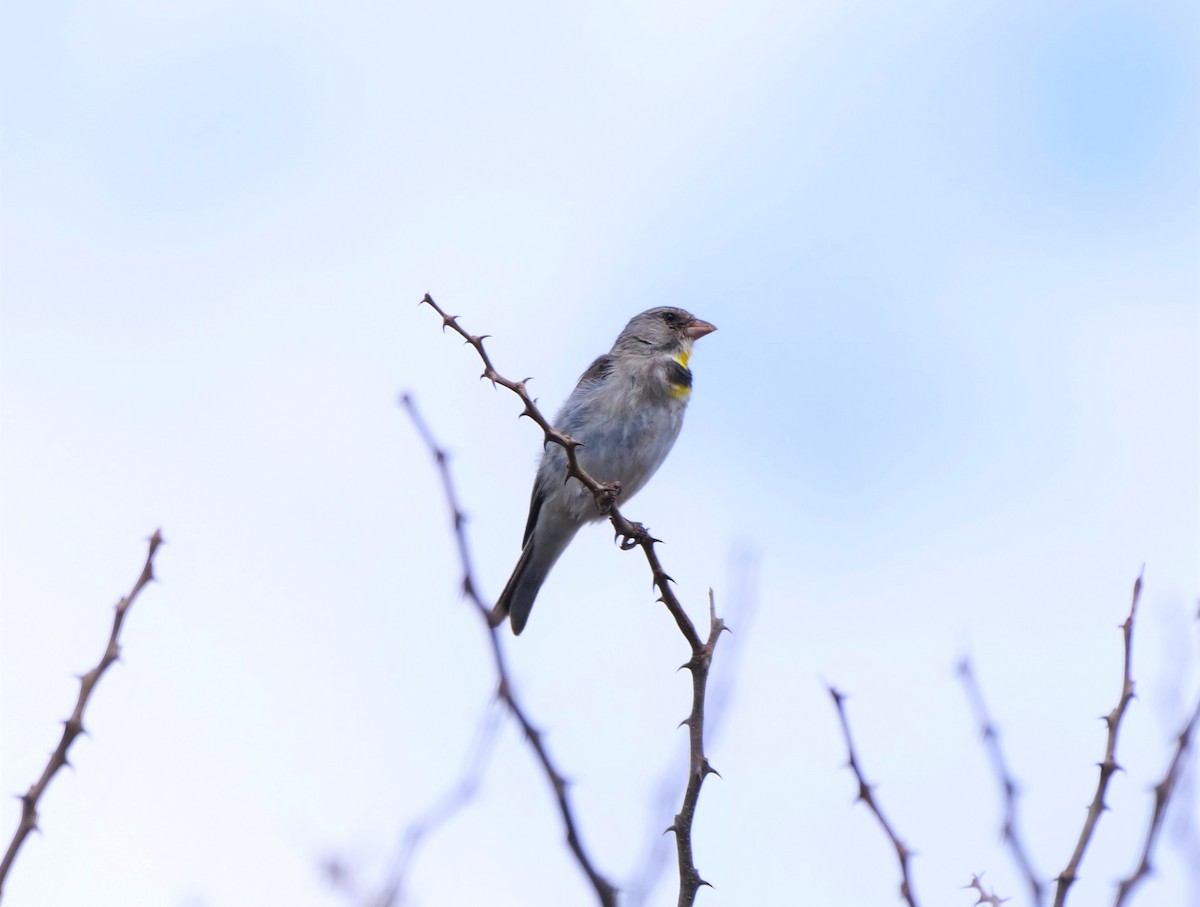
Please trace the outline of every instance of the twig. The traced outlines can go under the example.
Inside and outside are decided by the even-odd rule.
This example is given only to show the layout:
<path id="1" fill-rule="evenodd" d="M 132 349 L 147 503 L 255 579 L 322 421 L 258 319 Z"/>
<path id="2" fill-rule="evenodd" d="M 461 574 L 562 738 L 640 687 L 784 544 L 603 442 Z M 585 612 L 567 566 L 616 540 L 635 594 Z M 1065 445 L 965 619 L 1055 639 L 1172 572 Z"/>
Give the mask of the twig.
<path id="1" fill-rule="evenodd" d="M 1019 834 L 1017 805 L 1018 787 L 1009 769 L 1000 744 L 998 732 L 990 718 L 969 661 L 963 659 L 957 669 L 965 689 L 995 774 L 1001 786 L 1003 794 L 1004 816 L 1002 831 L 1004 840 L 1011 851 L 1021 874 L 1029 887 L 1032 904 L 1040 906 L 1043 901 L 1043 884 L 1039 879 Z"/>
<path id="2" fill-rule="evenodd" d="M 986 891 L 982 882 L 983 873 L 972 874 L 971 882 L 966 886 L 964 886 L 964 890 L 973 890 L 977 892 L 978 898 L 974 905 L 987 905 L 987 907 L 997 907 L 1012 899 L 999 897 L 994 890 L 990 892 Z"/>
<path id="3" fill-rule="evenodd" d="M 826 687 L 834 702 L 848 753 L 848 766 L 854 774 L 859 786 L 857 798 L 865 803 L 874 815 L 891 842 L 895 850 L 901 873 L 900 893 L 905 902 L 911 907 L 917 907 L 917 901 L 913 889 L 910 871 L 910 861 L 912 853 L 900 839 L 890 823 L 883 814 L 874 797 L 873 788 L 864 777 L 853 741 L 844 703 L 845 695 L 832 686 Z"/>
<path id="4" fill-rule="evenodd" d="M 1200 698 L 1198 698 L 1192 714 L 1177 738 L 1175 749 L 1166 773 L 1154 788 L 1154 803 L 1150 822 L 1144 840 L 1139 862 L 1133 873 L 1120 882 L 1113 907 L 1122 907 L 1127 903 L 1135 889 L 1152 872 L 1152 858 L 1172 795 L 1183 769 L 1184 759 L 1200 720 Z"/>
<path id="5" fill-rule="evenodd" d="M 684 666 L 693 674 L 693 707 L 685 722 L 689 729 L 690 756 L 689 778 L 681 808 L 670 828 L 676 835 L 680 880 L 679 907 L 693 904 L 699 887 L 708 884 L 700 876 L 694 864 L 690 832 L 695 809 L 703 779 L 714 772 L 703 752 L 703 723 L 705 686 L 716 640 L 726 625 L 716 617 L 710 594 L 710 623 L 708 639 L 703 641 L 670 585 L 672 581 L 661 565 L 654 547 L 656 541 L 644 527 L 625 518 L 614 503 L 620 487 L 599 482 L 581 469 L 577 456 L 578 442 L 554 428 L 541 412 L 527 390 L 525 381 L 511 381 L 496 371 L 484 347 L 485 335 L 473 335 L 458 325 L 457 316 L 448 315 L 427 293 L 421 303 L 431 307 L 442 318 L 443 328 L 451 328 L 473 347 L 484 364 L 483 377 L 512 391 L 524 404 L 523 414 L 533 420 L 542 430 L 545 442 L 558 444 L 565 452 L 567 462 L 566 475 L 577 480 L 592 493 L 601 511 L 607 514 L 624 550 L 641 547 L 651 570 L 653 583 L 659 593 L 659 601 L 665 605 L 691 649 L 691 656 Z"/>
<path id="6" fill-rule="evenodd" d="M 616 907 L 616 890 L 597 870 L 582 843 L 568 794 L 566 780 L 556 767 L 538 730 L 532 723 L 518 699 L 512 684 L 499 634 L 489 623 L 490 608 L 484 603 L 477 590 L 464 527 L 465 515 L 459 504 L 448 464 L 448 458 L 421 417 L 412 398 L 406 394 L 401 397 L 401 402 L 426 446 L 434 458 L 441 479 L 446 500 L 452 514 L 455 536 L 463 572 L 462 587 L 486 627 L 499 683 L 498 695 L 522 729 L 553 789 L 566 832 L 568 844 L 577 862 L 588 878 L 602 907 Z"/>
<path id="7" fill-rule="evenodd" d="M 1116 750 L 1120 725 L 1129 704 L 1134 697 L 1134 685 L 1132 677 L 1132 652 L 1133 632 L 1144 578 L 1140 573 L 1134 584 L 1129 614 L 1121 626 L 1124 646 L 1123 673 L 1121 692 L 1117 703 L 1111 712 L 1102 719 L 1106 722 L 1107 734 L 1104 758 L 1099 765 L 1099 777 L 1096 792 L 1088 809 L 1084 824 L 1074 851 L 1066 867 L 1056 880 L 1054 907 L 1063 907 L 1070 887 L 1077 880 L 1079 867 L 1102 813 L 1108 809 L 1105 796 L 1110 779 L 1120 768 L 1116 760 Z"/>
<path id="8" fill-rule="evenodd" d="M 22 806 L 21 818 L 12 840 L 0 864 L 0 897 L 2 897 L 4 883 L 17 854 L 28 835 L 38 828 L 38 804 L 48 785 L 58 771 L 68 765 L 68 750 L 77 737 L 85 732 L 83 720 L 85 711 L 91 696 L 102 675 L 120 656 L 119 637 L 126 615 L 143 588 L 153 580 L 153 561 L 157 550 L 163 542 L 161 531 L 157 529 L 148 541 L 148 551 L 142 571 L 130 592 L 117 603 L 109 638 L 104 653 L 95 667 L 79 677 L 80 687 L 75 707 L 69 718 L 63 722 L 62 735 L 41 776 L 20 798 Z"/>

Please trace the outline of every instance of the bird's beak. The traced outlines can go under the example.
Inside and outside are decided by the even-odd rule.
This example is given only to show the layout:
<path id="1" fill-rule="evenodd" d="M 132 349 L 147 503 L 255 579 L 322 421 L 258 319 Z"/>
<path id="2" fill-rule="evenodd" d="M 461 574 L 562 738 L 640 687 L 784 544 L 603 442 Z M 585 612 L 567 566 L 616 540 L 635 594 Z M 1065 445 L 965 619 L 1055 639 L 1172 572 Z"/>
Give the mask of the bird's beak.
<path id="1" fill-rule="evenodd" d="M 693 319 L 691 323 L 686 327 L 684 332 L 689 340 L 694 341 L 716 330 L 716 327 L 710 323 L 697 319 Z"/>

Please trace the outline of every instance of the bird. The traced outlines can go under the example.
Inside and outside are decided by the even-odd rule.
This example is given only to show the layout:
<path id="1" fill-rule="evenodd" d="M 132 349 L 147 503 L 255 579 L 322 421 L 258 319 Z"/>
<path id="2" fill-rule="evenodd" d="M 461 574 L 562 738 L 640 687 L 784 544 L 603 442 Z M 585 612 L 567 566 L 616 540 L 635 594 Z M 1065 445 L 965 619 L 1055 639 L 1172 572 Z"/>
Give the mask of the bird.
<path id="1" fill-rule="evenodd" d="M 689 363 L 694 341 L 716 330 L 715 326 L 678 307 L 660 306 L 635 315 L 620 333 L 609 352 L 592 361 L 551 423 L 553 427 L 581 444 L 576 450 L 579 467 L 600 483 L 617 483 L 622 504 L 642 488 L 662 464 L 678 437 L 693 384 Z M 568 480 L 566 452 L 559 444 L 546 442 L 537 470 L 519 560 L 489 616 L 493 628 L 509 617 L 513 633 L 519 635 L 526 626 L 534 601 L 554 564 L 583 525 L 603 518 L 593 494 L 578 480 Z"/>

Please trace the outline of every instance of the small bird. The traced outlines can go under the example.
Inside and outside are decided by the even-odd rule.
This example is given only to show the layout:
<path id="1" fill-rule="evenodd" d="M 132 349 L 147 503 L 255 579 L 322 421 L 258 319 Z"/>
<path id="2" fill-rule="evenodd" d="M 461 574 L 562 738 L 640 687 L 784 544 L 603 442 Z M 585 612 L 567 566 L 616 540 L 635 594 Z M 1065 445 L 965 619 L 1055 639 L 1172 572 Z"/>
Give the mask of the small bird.
<path id="1" fill-rule="evenodd" d="M 622 504 L 640 490 L 665 460 L 679 433 L 693 380 L 688 365 L 694 341 L 717 329 L 680 308 L 658 306 L 631 318 L 609 352 L 593 361 L 553 420 L 554 427 L 582 444 L 576 451 L 580 467 L 600 483 L 619 482 Z M 520 559 L 491 613 L 491 626 L 498 626 L 508 615 L 515 635 L 525 628 L 535 599 L 550 570 L 582 525 L 602 518 L 593 495 L 579 481 L 568 481 L 566 453 L 560 445 L 547 443 L 535 479 Z"/>

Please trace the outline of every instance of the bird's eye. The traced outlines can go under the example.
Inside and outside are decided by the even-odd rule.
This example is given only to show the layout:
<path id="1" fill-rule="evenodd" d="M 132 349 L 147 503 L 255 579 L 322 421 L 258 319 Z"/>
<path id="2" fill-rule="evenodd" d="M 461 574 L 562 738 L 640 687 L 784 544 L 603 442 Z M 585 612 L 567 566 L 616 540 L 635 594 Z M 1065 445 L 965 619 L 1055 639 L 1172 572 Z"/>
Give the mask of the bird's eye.
<path id="1" fill-rule="evenodd" d="M 663 317 L 665 323 L 671 326 L 675 326 L 678 322 L 678 316 L 673 312 L 664 312 Z"/>

